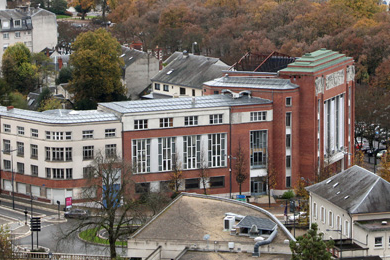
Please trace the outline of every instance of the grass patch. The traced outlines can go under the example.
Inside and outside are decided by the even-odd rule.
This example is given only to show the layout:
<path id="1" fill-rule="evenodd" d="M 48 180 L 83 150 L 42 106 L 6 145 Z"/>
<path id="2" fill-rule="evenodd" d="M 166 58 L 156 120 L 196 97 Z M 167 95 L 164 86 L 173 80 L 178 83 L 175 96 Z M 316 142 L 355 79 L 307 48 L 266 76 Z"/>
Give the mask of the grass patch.
<path id="1" fill-rule="evenodd" d="M 91 242 L 100 244 L 109 245 L 109 241 L 107 239 L 103 239 L 97 236 L 98 228 L 91 228 L 93 229 L 88 229 L 83 231 L 79 233 L 79 237 L 84 240 Z M 116 241 L 116 246 L 120 246 L 127 247 L 127 241 Z"/>
<path id="2" fill-rule="evenodd" d="M 56 18 L 59 19 L 69 19 L 74 18 L 72 16 L 64 15 L 57 15 Z"/>

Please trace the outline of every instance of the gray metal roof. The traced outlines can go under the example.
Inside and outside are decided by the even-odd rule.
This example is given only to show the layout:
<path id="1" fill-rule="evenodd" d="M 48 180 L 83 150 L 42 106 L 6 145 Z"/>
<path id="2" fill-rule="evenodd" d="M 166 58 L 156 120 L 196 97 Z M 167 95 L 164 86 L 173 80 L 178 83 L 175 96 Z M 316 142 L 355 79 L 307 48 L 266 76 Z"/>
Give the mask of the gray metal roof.
<path id="1" fill-rule="evenodd" d="M 270 100 L 266 99 L 244 96 L 237 98 L 233 98 L 229 95 L 224 95 L 212 95 L 197 97 L 181 98 L 159 99 L 148 100 L 115 102 L 99 103 L 99 106 L 107 108 L 120 113 L 130 113 L 149 112 L 173 110 L 188 109 L 203 109 L 215 107 L 223 107 L 238 106 L 249 105 L 268 104 L 272 103 Z"/>
<path id="2" fill-rule="evenodd" d="M 184 54 L 181 52 L 174 52 L 164 63 L 169 64 L 156 75 L 152 78 L 152 82 L 159 82 L 169 84 L 201 89 L 204 82 L 205 82 L 223 75 L 222 70 L 228 70 L 230 66 L 225 64 L 216 58 L 190 54 Z"/>
<path id="3" fill-rule="evenodd" d="M 125 66 L 126 67 L 130 66 L 133 63 L 140 58 L 141 58 L 146 55 L 146 58 L 148 54 L 142 51 L 137 50 L 135 49 L 131 49 L 127 47 L 122 46 L 121 49 L 122 53 L 121 58 L 124 60 Z"/>
<path id="4" fill-rule="evenodd" d="M 251 225 L 256 225 L 259 230 L 268 230 L 272 231 L 276 227 L 276 223 L 267 218 L 263 218 L 251 216 L 246 216 L 235 226 L 242 228 L 250 228 L 253 226 Z"/>
<path id="5" fill-rule="evenodd" d="M 295 89 L 300 87 L 295 84 L 291 83 L 290 79 L 268 78 L 256 77 L 234 76 L 224 76 L 204 83 L 204 85 L 214 87 L 237 88 L 244 88 L 267 89 Z"/>
<path id="6" fill-rule="evenodd" d="M 355 165 L 346 170 L 319 183 L 313 185 L 306 188 L 310 193 L 313 193 L 323 198 L 352 214 L 365 213 L 390 212 L 390 204 L 388 200 L 390 197 L 390 183 L 371 172 L 365 169 Z"/>
<path id="7" fill-rule="evenodd" d="M 53 124 L 63 124 L 82 123 L 86 123 L 106 121 L 120 121 L 114 114 L 96 110 L 77 111 L 64 109 L 49 110 L 47 111 L 41 112 L 19 109 L 15 108 L 7 111 L 7 107 L 0 106 L 0 117 L 9 117 L 38 122 Z"/>

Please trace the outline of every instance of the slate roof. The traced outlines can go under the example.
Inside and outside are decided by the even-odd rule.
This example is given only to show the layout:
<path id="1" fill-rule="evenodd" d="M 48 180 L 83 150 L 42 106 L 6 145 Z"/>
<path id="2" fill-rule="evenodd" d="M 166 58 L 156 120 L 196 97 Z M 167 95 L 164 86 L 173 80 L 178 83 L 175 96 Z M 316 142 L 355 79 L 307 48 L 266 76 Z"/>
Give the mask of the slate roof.
<path id="1" fill-rule="evenodd" d="M 147 53 L 135 49 L 131 49 L 127 47 L 122 46 L 121 48 L 122 50 L 122 54 L 120 57 L 124 60 L 125 66 L 126 67 L 130 66 L 133 63 L 138 59 L 144 57 L 142 56 L 147 55 Z"/>
<path id="2" fill-rule="evenodd" d="M 293 89 L 299 88 L 299 86 L 295 84 L 291 83 L 290 79 L 267 78 L 255 77 L 231 76 L 224 76 L 204 83 L 204 85 L 213 87 L 236 88 L 243 88 L 266 89 L 278 89 L 282 90 Z"/>
<path id="3" fill-rule="evenodd" d="M 277 224 L 267 218 L 263 218 L 251 216 L 246 216 L 235 226 L 242 228 L 250 228 L 253 226 L 251 225 L 256 225 L 259 230 L 269 230 L 271 231 L 275 229 L 276 225 Z"/>
<path id="4" fill-rule="evenodd" d="M 160 71 L 157 75 L 152 78 L 152 82 L 157 82 L 188 87 L 201 89 L 204 82 L 205 82 L 223 75 L 223 70 L 228 70 L 230 66 L 225 64 L 216 58 L 190 54 L 184 54 L 181 52 L 174 52 L 164 63 L 168 65 Z"/>
<path id="5" fill-rule="evenodd" d="M 188 109 L 205 109 L 215 107 L 224 107 L 248 105 L 269 104 L 273 102 L 271 100 L 254 97 L 243 96 L 239 98 L 233 98 L 229 95 L 224 95 L 209 95 L 205 96 L 184 98 L 156 99 L 150 100 L 128 101 L 99 103 L 99 107 L 104 107 L 120 113 L 132 113 L 149 112 L 173 110 Z"/>
<path id="6" fill-rule="evenodd" d="M 20 119 L 45 123 L 55 124 L 86 123 L 106 121 L 117 121 L 119 120 L 114 114 L 96 110 L 92 110 L 78 111 L 63 109 L 50 110 L 42 112 L 33 111 L 14 108 L 7 112 L 7 107 L 3 106 L 0 106 L 0 116 L 17 118 Z"/>
<path id="7" fill-rule="evenodd" d="M 365 169 L 355 165 L 346 170 L 327 179 L 319 183 L 313 185 L 306 188 L 309 192 L 317 195 L 352 214 L 365 213 L 369 213 L 390 212 L 390 204 L 386 198 L 390 198 L 390 183 L 371 172 Z"/>
<path id="8" fill-rule="evenodd" d="M 13 21 L 17 20 L 21 20 L 21 27 L 14 27 L 14 24 L 10 22 L 10 26 L 7 28 L 2 28 L 2 25 L 0 24 L 1 29 L 0 29 L 2 32 L 13 31 L 20 31 L 25 30 L 32 29 L 32 27 L 31 23 L 29 24 L 26 23 L 26 19 L 30 18 L 27 14 L 19 10 L 15 9 L 7 9 L 5 10 L 0 10 L 0 20 L 6 20 L 11 21 L 11 18 Z"/>

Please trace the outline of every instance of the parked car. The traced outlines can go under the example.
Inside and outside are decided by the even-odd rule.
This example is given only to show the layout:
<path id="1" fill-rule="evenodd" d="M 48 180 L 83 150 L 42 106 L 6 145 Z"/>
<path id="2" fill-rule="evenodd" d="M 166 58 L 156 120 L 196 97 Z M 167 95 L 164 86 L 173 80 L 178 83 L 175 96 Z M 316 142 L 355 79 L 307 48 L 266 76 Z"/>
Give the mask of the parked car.
<path id="1" fill-rule="evenodd" d="M 295 215 L 289 216 L 288 220 L 292 222 L 296 221 L 300 221 L 299 220 L 307 217 L 306 214 L 306 212 L 297 212 L 299 213 L 295 213 Z"/>
<path id="2" fill-rule="evenodd" d="M 377 158 L 381 158 L 386 155 L 387 151 L 388 150 L 382 150 L 377 153 Z"/>
<path id="3" fill-rule="evenodd" d="M 384 149 L 382 149 L 372 148 L 374 149 L 369 149 L 366 151 L 367 155 L 371 157 L 371 156 L 375 156 L 373 155 L 379 153 L 379 152 Z"/>
<path id="4" fill-rule="evenodd" d="M 90 215 L 88 210 L 78 209 L 72 209 L 72 210 L 65 212 L 64 215 L 65 218 L 71 218 L 84 219 L 88 219 Z"/>

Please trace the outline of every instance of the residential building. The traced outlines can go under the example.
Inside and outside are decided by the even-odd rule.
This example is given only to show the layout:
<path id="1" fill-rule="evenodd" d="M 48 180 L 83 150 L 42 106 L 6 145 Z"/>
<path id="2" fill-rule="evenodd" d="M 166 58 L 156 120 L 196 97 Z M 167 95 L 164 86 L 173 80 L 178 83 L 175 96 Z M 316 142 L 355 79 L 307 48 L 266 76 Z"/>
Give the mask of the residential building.
<path id="1" fill-rule="evenodd" d="M 100 152 L 104 155 L 116 153 L 120 155 L 122 151 L 121 124 L 118 118 L 113 114 L 95 110 L 89 111 L 54 110 L 40 112 L 18 109 L 11 107 L 0 107 L 1 139 L 1 186 L 2 192 L 10 193 L 12 189 L 12 175 L 14 175 L 13 181 L 15 193 L 24 196 L 31 194 L 44 201 L 55 203 L 58 199 L 63 205 L 66 197 L 73 197 L 75 201 L 83 199 L 82 192 L 87 185 L 88 179 L 85 175 L 96 154 Z"/>
<path id="2" fill-rule="evenodd" d="M 270 72 L 238 71 L 227 71 L 225 76 L 204 83 L 203 90 L 204 95 L 211 95 L 219 93 L 226 88 L 236 92 L 251 91 L 251 96 L 271 100 L 273 113 L 272 127 L 268 138 L 272 138 L 273 150 L 269 149 L 267 156 L 268 165 L 261 171 L 251 171 L 251 193 L 257 193 L 258 185 L 265 185 L 266 168 L 273 169 L 277 174 L 277 190 L 281 191 L 291 189 L 298 180 L 303 178 L 307 181 L 317 180 L 324 166 L 331 166 L 336 173 L 350 167 L 353 160 L 354 120 L 354 72 L 353 59 L 337 52 L 322 49 L 311 53 L 306 54 L 277 73 Z M 252 66 L 242 66 L 245 67 L 255 68 Z"/>
<path id="3" fill-rule="evenodd" d="M 127 96 L 133 100 L 139 99 L 142 95 L 146 94 L 146 92 L 151 83 L 150 79 L 156 75 L 159 71 L 159 60 L 150 52 L 144 52 L 139 50 L 133 49 L 126 47 L 122 47 L 122 53 L 121 57 L 124 61 L 125 65 L 124 67 L 123 78 L 127 92 Z"/>
<path id="4" fill-rule="evenodd" d="M 230 67 L 218 59 L 210 57 L 190 54 L 185 51 L 183 52 L 176 52 L 163 62 L 164 68 L 155 76 L 151 79 L 152 83 L 152 94 L 153 98 L 161 98 L 189 96 L 202 96 L 202 83 L 213 79 L 223 75 L 223 71 L 228 69 Z"/>
<path id="5" fill-rule="evenodd" d="M 387 199 L 390 195 L 390 183 L 371 172 L 356 165 L 323 181 L 306 188 L 310 195 L 310 223 L 318 223 L 319 232 L 324 233 L 324 238 L 338 240 L 335 255 L 339 255 L 341 248 L 343 257 L 362 256 L 373 256 L 377 255 L 385 259 L 390 259 L 390 205 Z M 344 246 L 339 242 L 341 238 Z"/>
<path id="6" fill-rule="evenodd" d="M 39 52 L 48 47 L 52 49 L 57 45 L 57 27 L 56 16 L 55 14 L 44 9 L 36 8 L 38 9 L 27 7 L 22 7 L 15 9 L 4 9 L 0 10 L 1 32 L 2 36 L 0 36 L 0 62 L 1 60 L 5 49 L 18 42 L 23 43 L 28 47 L 31 52 Z"/>
<path id="7" fill-rule="evenodd" d="M 159 214 L 132 235 L 128 241 L 128 256 L 139 259 L 251 259 L 255 256 L 267 259 L 291 259 L 291 253 L 288 242 L 295 239 L 279 220 L 268 211 L 250 204 L 217 197 L 186 193 L 182 193 L 175 201 L 162 210 L 163 214 Z"/>

